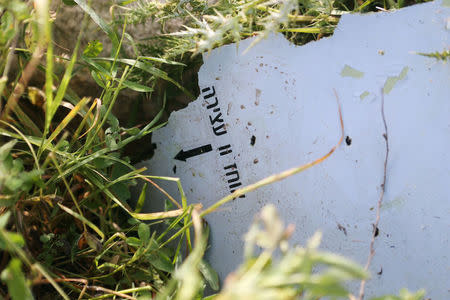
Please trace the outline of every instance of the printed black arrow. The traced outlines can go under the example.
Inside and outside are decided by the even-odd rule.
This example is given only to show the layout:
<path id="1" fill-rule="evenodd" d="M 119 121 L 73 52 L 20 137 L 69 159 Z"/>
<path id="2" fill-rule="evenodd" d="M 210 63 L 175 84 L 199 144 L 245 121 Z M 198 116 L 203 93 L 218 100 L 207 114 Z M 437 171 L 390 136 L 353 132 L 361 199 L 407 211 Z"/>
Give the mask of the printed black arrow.
<path id="1" fill-rule="evenodd" d="M 182 161 L 186 161 L 186 159 L 209 152 L 213 150 L 211 144 L 207 144 L 209 145 L 206 145 L 189 150 L 186 151 L 182 150 L 175 156 L 175 159 Z"/>

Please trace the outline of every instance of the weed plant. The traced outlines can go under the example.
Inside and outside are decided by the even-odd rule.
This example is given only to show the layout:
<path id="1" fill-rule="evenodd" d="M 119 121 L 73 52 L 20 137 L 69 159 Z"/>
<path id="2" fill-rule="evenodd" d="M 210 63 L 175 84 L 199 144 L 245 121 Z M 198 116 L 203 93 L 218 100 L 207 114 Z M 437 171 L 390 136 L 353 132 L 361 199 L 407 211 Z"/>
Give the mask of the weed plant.
<path id="1" fill-rule="evenodd" d="M 212 4 L 205 1 L 121 1 L 110 10 L 116 14 L 115 23 L 109 24 L 101 19 L 84 0 L 64 0 L 62 5 L 79 5 L 85 12 L 83 24 L 94 21 L 111 40 L 112 48 L 110 55 L 100 57 L 104 45 L 93 40 L 85 49 L 80 49 L 81 29 L 71 58 L 56 57 L 53 50 L 52 25 L 54 16 L 50 14 L 49 0 L 0 0 L 0 201 L 0 298 L 17 300 L 58 298 L 73 299 L 201 299 L 206 285 L 219 292 L 219 282 L 217 275 L 202 257 L 207 246 L 208 228 L 202 222 L 202 217 L 239 195 L 312 167 L 330 155 L 334 149 L 320 160 L 263 180 L 220 200 L 212 207 L 202 210 L 200 205 L 188 205 L 179 179 L 142 175 L 143 169 L 136 169 L 123 154 L 124 147 L 164 125 L 161 121 L 162 109 L 151 122 L 142 126 L 124 128 L 111 112 L 121 90 L 129 89 L 142 93 L 151 93 L 159 81 L 169 82 L 171 88 L 187 93 L 186 88 L 169 75 L 175 69 L 185 67 L 185 58 L 255 34 L 262 38 L 272 31 L 283 31 L 293 40 L 302 42 L 331 33 L 341 14 L 350 10 L 365 11 L 378 4 L 387 9 L 401 7 L 404 2 L 369 0 L 365 2 L 283 1 L 219 1 Z M 344 285 L 345 281 L 366 279 L 368 274 L 360 267 L 341 257 L 318 250 L 320 234 L 314 236 L 305 248 L 290 247 L 288 241 L 292 228 L 285 228 L 272 206 L 263 210 L 246 237 L 246 254 L 243 265 L 227 279 L 224 287 L 218 294 L 204 299 L 318 299 L 322 297 L 351 298 Z M 175 181 L 178 185 L 181 198 L 180 204 L 162 190 L 168 200 L 167 211 L 146 213 L 141 212 L 147 184 L 156 186 L 154 178 Z M 127 25 L 145 22 L 151 18 L 163 26 L 176 19 L 184 24 L 184 31 L 164 32 L 146 41 L 135 41 L 127 31 Z M 69 87 L 70 80 L 79 67 L 87 67 L 103 92 L 99 98 L 79 98 Z M 145 181 L 145 185 L 135 207 L 129 206 L 130 195 L 129 188 L 139 180 Z M 27 85 L 38 70 L 46 78 L 44 87 L 32 87 Z M 403 290 L 400 295 L 378 299 L 421 299 L 423 293 L 411 294 Z M 121 50 L 125 42 L 136 46 L 136 58 L 125 57 Z M 64 61 L 65 71 L 61 76 L 54 71 L 56 60 Z M 165 231 L 156 232 L 154 224 L 165 223 Z M 17 76 L 11 76 L 12 66 L 18 66 Z M 278 260 L 273 257 L 274 251 L 281 251 Z M 324 266 L 321 272 L 313 272 L 318 265 Z M 253 249 L 261 246 L 262 252 L 258 254 Z M 191 227 L 195 235 L 195 241 L 191 240 Z M 165 93 L 160 97 L 165 104 Z"/>

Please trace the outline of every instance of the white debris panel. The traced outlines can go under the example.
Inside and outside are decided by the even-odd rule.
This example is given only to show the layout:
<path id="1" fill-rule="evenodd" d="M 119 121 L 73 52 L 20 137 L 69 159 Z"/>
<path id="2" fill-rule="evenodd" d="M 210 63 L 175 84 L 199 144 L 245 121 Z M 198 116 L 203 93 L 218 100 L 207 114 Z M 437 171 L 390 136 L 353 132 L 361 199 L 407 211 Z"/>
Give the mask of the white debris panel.
<path id="1" fill-rule="evenodd" d="M 295 223 L 296 229 L 291 242 L 302 244 L 317 230 L 323 231 L 322 248 L 342 254 L 364 265 L 368 255 L 382 182 L 385 151 L 384 129 L 380 111 L 383 92 L 390 150 L 387 171 L 386 189 L 375 246 L 375 255 L 370 270 L 372 277 L 367 286 L 367 295 L 395 293 L 403 286 L 412 290 L 424 288 L 431 299 L 450 299 L 450 192 L 450 64 L 417 53 L 441 52 L 449 47 L 450 32 L 449 28 L 450 8 L 441 1 L 413 6 L 393 12 L 343 16 L 333 36 L 301 46 L 293 45 L 281 35 L 274 35 L 259 43 L 244 54 L 252 39 L 221 47 L 204 56 L 204 63 L 199 73 L 200 97 L 184 109 L 171 114 L 168 125 L 154 133 L 153 141 L 157 146 L 154 157 L 144 164 L 152 175 L 179 177 L 190 203 L 202 203 L 206 208 L 235 190 L 275 173 L 312 161 L 326 154 L 336 143 L 340 136 L 338 105 L 332 89 L 339 95 L 345 129 L 345 141 L 330 158 L 319 165 L 285 180 L 247 194 L 222 207 L 206 218 L 211 227 L 210 247 L 207 257 L 222 279 L 239 265 L 243 257 L 243 237 L 257 212 L 268 203 L 276 204 L 286 223 Z M 147 200 L 147 210 L 162 210 L 166 196 L 150 187 Z M 158 180 L 160 186 L 176 198 L 180 198 L 176 183 Z"/>

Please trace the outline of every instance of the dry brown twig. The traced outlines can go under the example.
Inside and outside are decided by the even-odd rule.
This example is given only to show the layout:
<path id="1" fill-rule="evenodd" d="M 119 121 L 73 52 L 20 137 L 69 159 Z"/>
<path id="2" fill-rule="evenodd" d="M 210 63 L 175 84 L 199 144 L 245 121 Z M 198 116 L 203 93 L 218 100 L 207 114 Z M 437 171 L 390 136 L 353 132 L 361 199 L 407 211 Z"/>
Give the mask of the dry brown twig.
<path id="1" fill-rule="evenodd" d="M 384 107 L 384 94 L 382 89 L 381 92 L 381 112 L 384 129 L 383 137 L 385 141 L 385 148 L 386 150 L 385 155 L 383 177 L 382 183 L 380 186 L 381 190 L 377 205 L 376 216 L 375 222 L 373 225 L 373 230 L 368 258 L 365 267 L 366 272 L 370 266 L 375 253 L 374 245 L 375 243 L 375 239 L 377 235 L 380 218 L 380 212 L 384 196 L 385 190 L 386 181 L 387 173 L 387 165 L 389 154 L 389 149 L 388 130 L 385 116 Z M 364 278 L 361 282 L 358 300 L 363 300 L 365 293 L 365 287 L 366 281 Z"/>
<path id="2" fill-rule="evenodd" d="M 155 182 L 148 178 L 142 175 L 138 175 L 138 177 L 150 183 L 162 193 L 173 203 L 180 209 L 182 209 L 182 207 L 175 199 L 157 184 Z"/>
<path id="3" fill-rule="evenodd" d="M 45 51 L 45 47 L 38 46 L 36 50 L 33 54 L 31 59 L 26 66 L 21 76 L 19 82 L 15 86 L 13 91 L 9 97 L 4 109 L 1 115 L 0 119 L 8 122 L 8 118 L 11 111 L 14 111 L 18 103 L 20 96 L 24 93 L 29 82 L 34 73 L 38 66 Z"/>

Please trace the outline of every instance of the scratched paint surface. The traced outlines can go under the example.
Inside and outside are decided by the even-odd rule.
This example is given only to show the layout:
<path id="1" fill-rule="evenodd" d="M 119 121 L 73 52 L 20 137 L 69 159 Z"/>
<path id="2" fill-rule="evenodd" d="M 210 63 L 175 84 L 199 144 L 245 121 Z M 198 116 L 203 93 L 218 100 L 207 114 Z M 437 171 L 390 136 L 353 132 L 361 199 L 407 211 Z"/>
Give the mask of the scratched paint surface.
<path id="1" fill-rule="evenodd" d="M 450 65 L 412 53 L 441 51 L 449 45 L 450 31 L 445 28 L 450 9 L 439 2 L 418 5 L 394 12 L 363 15 L 344 15 L 332 37 L 298 47 L 291 44 L 280 35 L 272 36 L 242 55 L 252 39 L 241 42 L 237 51 L 236 45 L 223 46 L 204 57 L 205 62 L 199 73 L 200 97 L 186 108 L 172 114 L 167 126 L 154 133 L 153 140 L 157 146 L 153 159 L 144 163 L 152 175 L 180 177 L 190 203 L 202 203 L 206 207 L 238 188 L 283 170 L 309 162 L 325 154 L 338 141 L 340 130 L 334 89 L 339 93 L 345 126 L 346 142 L 324 163 L 286 180 L 258 190 L 228 204 L 207 218 L 211 228 L 211 247 L 206 254 L 222 279 L 242 261 L 243 236 L 256 213 L 267 203 L 275 203 L 285 220 L 297 226 L 292 242 L 302 244 L 317 230 L 324 232 L 322 247 L 349 257 L 362 264 L 366 262 L 380 189 L 385 151 L 380 107 L 381 91 L 385 89 L 385 106 L 391 149 L 387 172 L 387 185 L 375 247 L 376 253 L 370 270 L 373 276 L 367 287 L 367 294 L 396 293 L 402 286 L 411 289 L 426 288 L 431 299 L 449 299 L 450 202 L 448 185 L 450 181 L 450 84 Z M 147 201 L 147 209 L 163 209 L 164 195 L 151 189 Z M 176 184 L 158 181 L 172 195 L 178 195 Z"/>

